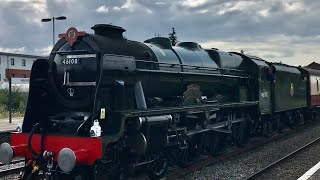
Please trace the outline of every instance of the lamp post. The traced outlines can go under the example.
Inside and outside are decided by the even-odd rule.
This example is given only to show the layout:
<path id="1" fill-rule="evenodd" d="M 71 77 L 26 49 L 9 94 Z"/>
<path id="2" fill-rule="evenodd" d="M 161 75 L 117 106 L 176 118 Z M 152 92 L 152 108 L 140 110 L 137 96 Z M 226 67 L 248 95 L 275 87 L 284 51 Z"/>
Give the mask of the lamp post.
<path id="1" fill-rule="evenodd" d="M 64 16 L 58 16 L 60 17 L 45 18 L 40 21 L 43 22 L 50 22 L 52 19 L 53 25 L 53 46 L 55 43 L 55 22 L 54 24 L 55 20 L 66 20 L 66 17 Z"/>

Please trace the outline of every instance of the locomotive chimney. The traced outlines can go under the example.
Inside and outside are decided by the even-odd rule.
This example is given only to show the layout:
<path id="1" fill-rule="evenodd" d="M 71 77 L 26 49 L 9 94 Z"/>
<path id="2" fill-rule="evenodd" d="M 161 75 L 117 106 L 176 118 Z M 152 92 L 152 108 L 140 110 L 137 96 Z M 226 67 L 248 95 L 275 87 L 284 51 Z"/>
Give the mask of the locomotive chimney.
<path id="1" fill-rule="evenodd" d="M 96 24 L 90 29 L 93 29 L 95 35 L 99 35 L 107 37 L 114 39 L 124 39 L 123 36 L 123 32 L 127 31 L 121 27 L 108 24 Z"/>

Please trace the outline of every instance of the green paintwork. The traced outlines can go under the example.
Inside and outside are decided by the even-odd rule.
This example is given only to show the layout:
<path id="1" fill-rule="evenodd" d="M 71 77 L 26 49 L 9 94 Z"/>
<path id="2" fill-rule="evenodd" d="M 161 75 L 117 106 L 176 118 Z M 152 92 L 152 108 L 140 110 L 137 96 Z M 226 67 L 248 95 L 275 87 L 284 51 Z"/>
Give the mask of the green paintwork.
<path id="1" fill-rule="evenodd" d="M 259 101 L 259 108 L 261 113 L 264 114 L 270 114 L 271 112 L 271 99 L 270 101 L 271 95 L 270 82 L 266 80 L 265 73 L 265 68 L 268 68 L 269 66 L 266 62 L 259 58 L 247 55 L 236 53 L 240 55 L 241 55 L 244 61 L 240 64 L 240 69 L 250 73 L 251 79 L 249 89 L 252 95 L 254 100 Z"/>
<path id="2" fill-rule="evenodd" d="M 299 71 L 295 67 L 291 67 L 282 65 L 274 65 L 276 68 L 275 97 L 275 112 L 278 112 L 288 110 L 305 107 L 307 106 L 306 95 L 306 89 L 307 91 L 306 83 L 301 76 Z"/>
<path id="3" fill-rule="evenodd" d="M 220 102 L 238 102 L 239 100 L 238 93 L 239 81 L 237 78 L 219 77 L 197 75 L 195 75 L 189 74 L 191 75 L 183 75 L 183 83 L 182 90 L 185 91 L 187 90 L 187 86 L 191 84 L 196 84 L 201 87 L 200 88 L 200 89 L 203 94 L 203 96 L 207 96 L 207 98 L 213 100 L 217 100 Z"/>
<path id="4" fill-rule="evenodd" d="M 260 78 L 259 83 L 259 106 L 261 113 L 267 114 L 271 113 L 270 104 L 271 100 L 270 83 L 267 81 L 261 80 Z"/>
<path id="5" fill-rule="evenodd" d="M 241 102 L 249 100 L 248 99 L 247 95 L 248 91 L 247 93 L 247 88 L 242 86 L 239 88 L 239 101 Z"/>

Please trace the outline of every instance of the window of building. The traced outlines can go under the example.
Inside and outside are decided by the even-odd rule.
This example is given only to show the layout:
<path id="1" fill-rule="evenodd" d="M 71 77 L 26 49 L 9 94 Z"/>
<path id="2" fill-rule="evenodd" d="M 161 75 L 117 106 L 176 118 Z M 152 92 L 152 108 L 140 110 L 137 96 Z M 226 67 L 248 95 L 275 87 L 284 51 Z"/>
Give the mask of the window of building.
<path id="1" fill-rule="evenodd" d="M 26 74 L 23 74 L 23 78 L 26 78 Z"/>
<path id="2" fill-rule="evenodd" d="M 13 58 L 11 58 L 11 65 L 14 66 L 15 64 L 15 59 Z"/>
<path id="3" fill-rule="evenodd" d="M 15 77 L 15 74 L 12 74 L 11 77 Z"/>
<path id="4" fill-rule="evenodd" d="M 24 59 L 22 59 L 22 66 L 26 66 L 26 60 Z"/>

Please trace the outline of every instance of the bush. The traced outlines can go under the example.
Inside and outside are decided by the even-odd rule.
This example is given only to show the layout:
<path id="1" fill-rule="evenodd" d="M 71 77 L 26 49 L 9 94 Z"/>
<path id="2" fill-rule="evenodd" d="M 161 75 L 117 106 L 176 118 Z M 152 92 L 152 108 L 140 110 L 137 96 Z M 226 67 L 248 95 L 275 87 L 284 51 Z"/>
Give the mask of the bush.
<path id="1" fill-rule="evenodd" d="M 1 105 L 0 106 L 0 118 L 2 119 L 3 118 L 7 118 L 9 116 L 8 113 L 7 109 L 6 108 L 8 107 Z"/>
<path id="2" fill-rule="evenodd" d="M 23 92 L 17 88 L 13 88 L 12 91 L 11 96 L 11 103 L 12 111 L 14 116 L 20 116 L 24 114 L 26 107 L 28 96 L 28 92 Z M 0 117 L 8 117 L 9 106 L 8 101 L 9 103 L 9 90 L 7 89 L 1 89 L 0 92 Z"/>

